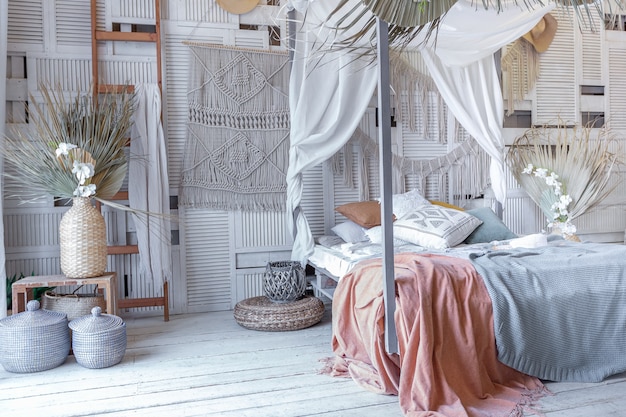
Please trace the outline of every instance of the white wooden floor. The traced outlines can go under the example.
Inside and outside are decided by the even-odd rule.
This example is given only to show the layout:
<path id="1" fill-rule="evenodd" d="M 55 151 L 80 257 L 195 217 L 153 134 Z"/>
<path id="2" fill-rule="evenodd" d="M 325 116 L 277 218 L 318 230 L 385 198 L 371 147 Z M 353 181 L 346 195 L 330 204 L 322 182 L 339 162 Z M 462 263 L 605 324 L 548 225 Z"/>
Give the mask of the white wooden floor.
<path id="1" fill-rule="evenodd" d="M 165 323 L 161 317 L 125 318 L 128 328 L 128 347 L 123 362 L 113 367 L 95 370 L 82 368 L 71 355 L 63 366 L 47 371 L 28 374 L 11 374 L 0 367 L 0 416 L 14 417 L 21 416 L 111 416 L 168 416 L 277 417 L 281 416 L 394 417 L 402 415 L 396 397 L 378 395 L 361 389 L 353 381 L 317 374 L 321 366 L 320 359 L 331 356 L 330 343 L 331 325 L 328 311 L 320 324 L 300 331 L 272 333 L 244 329 L 235 322 L 231 312 L 226 312 L 173 316 Z M 556 395 L 542 399 L 539 405 L 547 417 L 587 417 L 626 416 L 626 374 L 598 384 L 547 384 Z"/>

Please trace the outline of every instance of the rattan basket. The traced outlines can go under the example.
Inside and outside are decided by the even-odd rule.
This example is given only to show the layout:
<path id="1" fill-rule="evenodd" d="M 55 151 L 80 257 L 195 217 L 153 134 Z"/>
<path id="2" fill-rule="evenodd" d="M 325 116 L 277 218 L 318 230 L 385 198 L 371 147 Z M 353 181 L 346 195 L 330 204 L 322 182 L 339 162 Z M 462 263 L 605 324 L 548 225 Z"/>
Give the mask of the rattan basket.
<path id="1" fill-rule="evenodd" d="M 126 325 L 120 317 L 114 315 L 102 314 L 102 309 L 99 307 L 94 307 L 91 312 L 91 315 L 84 316 L 71 321 L 68 325 L 72 331 L 72 343 L 73 353 L 77 362 L 83 367 L 96 369 L 109 367 L 117 364 L 122 361 L 126 350 L 127 342 Z"/>
<path id="2" fill-rule="evenodd" d="M 27 305 L 26 311 L 0 319 L 0 361 L 7 372 L 22 373 L 38 372 L 54 368 L 64 363 L 70 351 L 70 340 L 67 317 L 64 313 L 41 310 L 39 300 L 30 300 Z"/>
<path id="3" fill-rule="evenodd" d="M 273 302 L 280 303 L 285 303 L 297 300 L 304 296 L 306 289 L 306 279 L 305 272 L 300 263 L 296 261 L 278 261 L 278 262 L 268 262 L 263 279 L 263 290 L 266 297 Z"/>
<path id="4" fill-rule="evenodd" d="M 93 294 L 77 294 L 79 287 L 72 294 L 58 294 L 52 291 L 46 291 L 42 297 L 42 308 L 46 310 L 66 313 L 68 321 L 90 314 L 93 307 L 97 306 L 106 311 L 106 301 L 103 295 L 95 292 L 97 285 Z"/>

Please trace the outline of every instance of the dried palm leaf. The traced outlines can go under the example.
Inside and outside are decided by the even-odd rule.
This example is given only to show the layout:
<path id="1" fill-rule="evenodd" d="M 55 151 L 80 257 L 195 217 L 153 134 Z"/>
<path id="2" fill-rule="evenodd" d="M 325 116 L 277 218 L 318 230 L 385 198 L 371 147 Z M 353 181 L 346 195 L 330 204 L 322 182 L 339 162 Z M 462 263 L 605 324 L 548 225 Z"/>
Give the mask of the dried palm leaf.
<path id="1" fill-rule="evenodd" d="M 514 177 L 551 222 L 552 216 L 552 204 L 558 199 L 552 187 L 547 186 L 545 180 L 536 176 L 524 174 L 523 170 L 530 164 L 536 167 L 544 168 L 558 175 L 563 189 L 563 194 L 568 194 L 573 199 L 568 208 L 570 220 L 578 217 L 596 206 L 614 190 L 619 183 L 611 180 L 611 174 L 618 164 L 622 163 L 621 154 L 615 151 L 617 143 L 609 128 L 593 129 L 588 126 L 583 127 L 578 125 L 567 126 L 560 121 L 555 127 L 547 126 L 532 128 L 514 141 L 507 154 L 506 159 Z M 591 137 L 594 131 L 598 132 L 596 137 Z"/>
<path id="2" fill-rule="evenodd" d="M 41 83 L 40 90 L 44 102 L 39 105 L 31 94 L 29 106 L 31 117 L 28 129 L 15 129 L 6 138 L 3 151 L 9 169 L 6 175 L 13 180 L 14 196 L 37 198 L 45 193 L 60 199 L 72 198 L 77 188 L 77 179 L 68 165 L 68 161 L 58 157 L 55 152 L 61 142 L 77 146 L 69 152 L 70 159 L 93 163 L 94 173 L 89 182 L 96 185 L 96 199 L 108 200 L 121 189 L 127 170 L 127 159 L 125 150 L 130 132 L 135 103 L 134 95 L 130 93 L 110 94 L 95 98 L 90 94 L 77 94 L 69 101 L 62 91 L 51 89 Z"/>
<path id="3" fill-rule="evenodd" d="M 389 48 L 401 51 L 411 44 L 418 46 L 415 42 L 419 35 L 421 44 L 436 36 L 442 20 L 447 12 L 456 2 L 455 0 L 364 0 L 357 2 L 350 0 L 338 0 L 336 8 L 330 13 L 324 24 L 327 28 L 331 27 L 340 32 L 355 32 L 343 40 L 333 42 L 333 47 L 349 50 L 359 50 L 361 55 L 374 54 L 376 50 L 376 38 L 375 29 L 377 16 L 389 24 Z M 537 6 L 542 6 L 552 1 L 557 7 L 565 9 L 569 13 L 573 12 L 577 17 L 577 21 L 593 29 L 594 25 L 593 12 L 598 13 L 604 22 L 605 15 L 612 16 L 626 9 L 626 0 L 609 0 L 605 2 L 597 0 L 515 0 L 513 4 L 531 9 Z M 510 8 L 511 2 L 506 0 L 484 0 L 475 3 L 477 8 L 480 3 L 484 9 L 493 8 L 499 12 L 508 4 Z"/>

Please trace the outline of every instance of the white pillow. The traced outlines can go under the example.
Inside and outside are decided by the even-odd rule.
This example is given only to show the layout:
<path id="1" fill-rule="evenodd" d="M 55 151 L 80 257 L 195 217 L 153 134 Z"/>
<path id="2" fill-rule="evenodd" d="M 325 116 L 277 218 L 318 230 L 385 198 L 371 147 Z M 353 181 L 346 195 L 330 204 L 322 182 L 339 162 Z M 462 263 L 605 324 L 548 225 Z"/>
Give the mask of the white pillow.
<path id="1" fill-rule="evenodd" d="M 394 222 L 394 236 L 401 239 L 417 245 L 433 249 L 444 249 L 458 245 L 466 239 L 483 221 L 465 212 L 439 206 L 435 205 L 421 207 L 409 213 L 405 216 Z"/>
<path id="2" fill-rule="evenodd" d="M 365 233 L 366 229 L 363 227 L 350 220 L 349 220 L 335 226 L 331 229 L 334 233 L 346 242 L 353 243 L 362 242 L 369 239 Z"/>
<path id="3" fill-rule="evenodd" d="M 382 232 L 382 226 L 376 226 L 366 230 L 366 234 L 370 241 L 375 244 L 382 244 L 383 239 Z M 404 240 L 398 239 L 394 235 L 393 242 L 393 246 L 401 246 L 407 244 Z"/>
<path id="4" fill-rule="evenodd" d="M 420 194 L 419 190 L 415 189 L 408 192 L 400 194 L 395 194 L 392 196 L 393 212 L 396 218 L 400 218 L 419 207 L 426 205 L 432 205 L 429 201 Z"/>

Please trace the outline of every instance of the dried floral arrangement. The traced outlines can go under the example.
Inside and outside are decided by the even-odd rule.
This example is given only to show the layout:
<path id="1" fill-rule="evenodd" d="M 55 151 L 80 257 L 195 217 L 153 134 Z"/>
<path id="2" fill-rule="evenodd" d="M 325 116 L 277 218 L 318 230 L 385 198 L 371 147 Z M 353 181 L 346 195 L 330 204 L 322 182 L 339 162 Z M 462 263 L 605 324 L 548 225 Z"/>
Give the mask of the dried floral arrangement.
<path id="1" fill-rule="evenodd" d="M 598 129 L 578 125 L 568 126 L 560 121 L 556 126 L 544 126 L 532 128 L 516 139 L 505 156 L 513 175 L 520 185 L 541 209 L 550 224 L 558 222 L 567 224 L 596 206 L 616 188 L 619 182 L 612 180 L 611 174 L 622 161 L 621 151 L 615 138 L 608 127 Z"/>
<path id="2" fill-rule="evenodd" d="M 6 170 L 5 175 L 13 180 L 14 190 L 7 189 L 8 194 L 31 199 L 48 194 L 57 199 L 65 199 L 75 197 L 93 197 L 99 201 L 114 205 L 109 201 L 120 189 L 126 176 L 128 163 L 126 151 L 135 104 L 133 93 L 108 94 L 96 97 L 91 93 L 76 93 L 68 99 L 68 93 L 41 84 L 39 88 L 44 102 L 39 105 L 31 94 L 29 106 L 29 129 L 14 129 L 5 139 L 3 149 L 5 160 L 10 169 Z"/>

